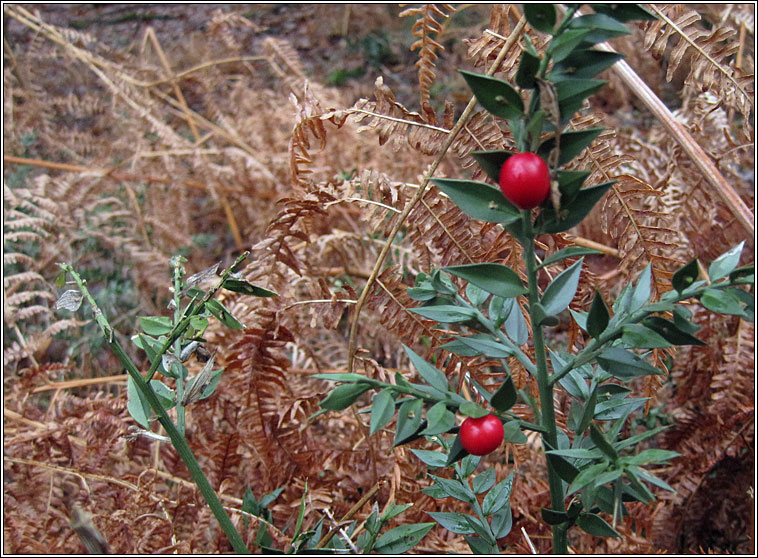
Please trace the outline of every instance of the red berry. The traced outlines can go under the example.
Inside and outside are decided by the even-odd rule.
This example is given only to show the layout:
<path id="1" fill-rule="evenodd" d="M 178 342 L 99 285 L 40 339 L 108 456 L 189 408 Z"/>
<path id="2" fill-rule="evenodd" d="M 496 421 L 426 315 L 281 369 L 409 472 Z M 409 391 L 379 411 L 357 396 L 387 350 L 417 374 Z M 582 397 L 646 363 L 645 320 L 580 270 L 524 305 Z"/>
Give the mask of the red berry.
<path id="1" fill-rule="evenodd" d="M 502 166 L 500 174 L 500 187 L 505 197 L 512 203 L 521 209 L 532 209 L 542 204 L 548 197 L 550 190 L 550 177 L 548 167 L 544 160 L 534 153 L 525 152 L 511 155 Z"/>
<path id="2" fill-rule="evenodd" d="M 488 454 L 495 450 L 500 444 L 504 436 L 504 429 L 500 420 L 495 416 L 491 414 L 480 418 L 469 417 L 465 419 L 461 426 L 459 434 L 462 445 L 470 454 L 480 456 Z"/>

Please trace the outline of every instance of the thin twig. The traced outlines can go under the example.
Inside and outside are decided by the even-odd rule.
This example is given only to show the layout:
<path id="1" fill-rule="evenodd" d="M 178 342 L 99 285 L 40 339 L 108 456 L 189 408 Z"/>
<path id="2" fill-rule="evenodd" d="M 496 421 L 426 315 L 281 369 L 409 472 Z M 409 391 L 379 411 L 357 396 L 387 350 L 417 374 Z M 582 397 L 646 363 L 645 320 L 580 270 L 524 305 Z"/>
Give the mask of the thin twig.
<path id="1" fill-rule="evenodd" d="M 396 235 L 403 226 L 408 215 L 423 197 L 431 179 L 459 132 L 463 129 L 473 112 L 477 102 L 475 97 L 472 97 L 456 124 L 447 136 L 434 161 L 429 167 L 419 188 L 411 199 L 406 205 L 389 234 L 373 268 L 371 275 L 365 285 L 356 305 L 348 342 L 348 370 L 353 371 L 358 326 L 361 310 L 391 248 Z M 526 23 L 526 18 L 522 16 L 492 65 L 487 72 L 487 75 L 493 75 L 511 48 L 519 38 Z"/>
<path id="2" fill-rule="evenodd" d="M 522 525 L 521 530 L 522 534 L 531 550 L 532 554 L 537 554 L 537 552 L 531 540 L 524 527 Z"/>
<path id="3" fill-rule="evenodd" d="M 753 213 L 719 171 L 711 159 L 694 139 L 684 126 L 678 122 L 671 112 L 660 99 L 625 61 L 619 60 L 613 64 L 612 69 L 646 106 L 657 119 L 664 125 L 671 135 L 681 146 L 724 202 L 732 211 L 737 219 L 743 226 L 751 237 L 755 235 L 754 218 Z M 617 52 L 607 43 L 599 43 L 597 47 L 607 52 Z"/>
<path id="4" fill-rule="evenodd" d="M 715 60 L 696 43 L 681 29 L 669 18 L 653 4 L 649 4 L 650 8 L 664 21 L 669 25 L 702 56 L 714 65 L 725 77 L 731 81 L 736 88 L 744 97 L 748 101 L 751 106 L 754 106 L 754 100 L 745 91 L 734 78 L 729 71 Z"/>

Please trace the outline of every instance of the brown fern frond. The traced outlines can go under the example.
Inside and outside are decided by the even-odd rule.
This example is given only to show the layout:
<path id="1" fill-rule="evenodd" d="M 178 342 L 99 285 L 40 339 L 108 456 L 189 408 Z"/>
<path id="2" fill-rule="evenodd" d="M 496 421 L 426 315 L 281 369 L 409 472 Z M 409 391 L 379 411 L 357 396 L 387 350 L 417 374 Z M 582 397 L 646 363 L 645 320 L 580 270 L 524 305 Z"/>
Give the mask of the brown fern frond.
<path id="1" fill-rule="evenodd" d="M 379 144 L 384 145 L 388 140 L 392 140 L 391 146 L 396 150 L 400 150 L 405 142 L 414 149 L 428 155 L 436 153 L 442 145 L 448 130 L 426 122 L 423 116 L 416 112 L 410 111 L 397 101 L 393 92 L 385 83 L 380 75 L 375 82 L 375 93 L 376 101 L 370 101 L 361 98 L 349 111 L 355 115 L 352 119 L 359 123 L 370 118 L 369 123 L 361 126 L 357 131 L 376 130 L 379 136 Z"/>
<path id="2" fill-rule="evenodd" d="M 426 122 L 433 125 L 437 125 L 437 119 L 436 114 L 430 103 L 430 89 L 435 79 L 435 63 L 438 58 L 437 52 L 445 48 L 436 40 L 442 32 L 443 28 L 438 19 L 443 22 L 449 18 L 456 9 L 447 3 L 439 6 L 432 4 L 426 4 L 420 7 L 408 8 L 400 13 L 399 17 L 419 16 L 411 29 L 412 35 L 418 39 L 410 46 L 411 50 L 418 50 L 419 60 L 415 63 L 418 70 L 418 78 L 421 110 Z"/>
<path id="3" fill-rule="evenodd" d="M 746 120 L 751 120 L 751 113 L 754 109 L 753 90 L 743 87 L 750 85 L 749 80 L 741 81 L 745 77 L 742 71 L 728 62 L 736 53 L 739 47 L 739 42 L 735 40 L 738 31 L 730 27 L 715 26 L 709 31 L 705 30 L 700 22 L 702 18 L 698 13 L 681 5 L 671 5 L 652 8 L 661 19 L 649 23 L 645 37 L 644 47 L 650 50 L 653 55 L 660 58 L 671 42 L 674 46 L 668 59 L 667 81 L 671 81 L 681 66 L 690 67 L 685 80 L 687 84 L 697 87 L 702 91 L 708 90 L 723 93 L 725 100 L 730 99 L 729 105 L 738 109 Z"/>

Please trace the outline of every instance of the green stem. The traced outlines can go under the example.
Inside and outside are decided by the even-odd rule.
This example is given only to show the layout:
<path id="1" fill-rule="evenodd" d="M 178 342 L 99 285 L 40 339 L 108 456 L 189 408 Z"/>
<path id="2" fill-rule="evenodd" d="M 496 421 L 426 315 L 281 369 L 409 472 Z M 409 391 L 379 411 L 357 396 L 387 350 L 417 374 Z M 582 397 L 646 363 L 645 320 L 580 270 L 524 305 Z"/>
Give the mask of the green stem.
<path id="1" fill-rule="evenodd" d="M 103 317 L 98 322 L 105 337 L 111 349 L 124 367 L 157 416 L 158 420 L 165 430 L 172 444 L 184 462 L 191 476 L 236 552 L 240 554 L 250 554 L 241 536 L 234 526 L 214 490 L 199 465 L 184 437 L 170 419 L 149 383 L 143 376 L 112 334 L 112 330 L 105 320 L 95 301 L 86 287 L 86 282 L 67 264 L 62 264 L 61 268 L 72 275 L 84 296 L 86 297 L 96 316 Z M 160 362 L 160 355 L 156 361 Z"/>
<path id="2" fill-rule="evenodd" d="M 617 338 L 622 332 L 624 326 L 637 323 L 658 310 L 651 310 L 649 305 L 634 312 L 605 331 L 597 338 L 593 339 L 577 354 L 571 357 L 565 365 L 551 376 L 549 380 L 550 386 L 554 385 L 571 371 L 591 361 L 599 354 L 607 344 Z M 729 281 L 706 286 L 702 288 L 683 292 L 665 302 L 674 305 L 692 298 L 699 298 L 706 288 L 725 288 L 740 283 Z"/>
<path id="3" fill-rule="evenodd" d="M 537 317 L 534 309 L 539 302 L 534 237 L 530 210 L 523 210 L 522 215 L 525 244 L 524 249 L 524 257 L 527 270 L 529 297 L 529 308 L 532 325 L 535 356 L 537 367 L 536 377 L 540 396 L 541 416 L 542 425 L 545 430 L 542 435 L 543 441 L 552 448 L 558 448 L 557 428 L 554 409 L 553 388 L 548 376 L 546 354 L 543 334 L 541 326 L 537 322 Z M 547 461 L 548 477 L 551 500 L 551 508 L 557 511 L 565 511 L 564 502 L 564 491 L 562 481 L 552 466 L 550 461 Z M 567 554 L 567 535 L 566 530 L 553 525 L 553 552 L 557 554 Z"/>
<path id="4" fill-rule="evenodd" d="M 208 290 L 200 302 L 180 323 L 175 326 L 159 352 L 158 357 L 152 364 L 148 371 L 146 381 L 151 380 L 155 372 L 160 365 L 161 361 L 160 356 L 164 354 L 178 338 L 182 335 L 189 325 L 191 318 L 203 311 L 205 304 L 212 298 L 235 268 L 249 255 L 249 251 L 244 251 L 236 260 L 232 265 L 223 272 L 219 281 L 215 286 Z"/>

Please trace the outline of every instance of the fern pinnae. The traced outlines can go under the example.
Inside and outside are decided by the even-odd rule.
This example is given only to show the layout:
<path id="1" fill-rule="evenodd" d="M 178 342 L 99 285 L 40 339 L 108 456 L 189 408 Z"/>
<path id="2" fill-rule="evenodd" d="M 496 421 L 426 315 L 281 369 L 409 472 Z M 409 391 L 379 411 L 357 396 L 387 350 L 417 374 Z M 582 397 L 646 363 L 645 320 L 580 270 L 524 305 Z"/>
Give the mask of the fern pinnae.
<path id="1" fill-rule="evenodd" d="M 415 63 L 418 70 L 418 78 L 421 108 L 425 121 L 431 124 L 436 124 L 437 120 L 435 112 L 430 103 L 430 89 L 435 79 L 435 63 L 438 57 L 437 51 L 445 49 L 437 40 L 442 32 L 443 28 L 436 18 L 440 18 L 444 21 L 450 17 L 455 10 L 453 6 L 446 4 L 438 6 L 434 4 L 426 4 L 421 7 L 409 8 L 400 13 L 398 17 L 413 16 L 419 16 L 412 28 L 412 35 L 418 38 L 411 46 L 411 50 L 418 50 L 419 60 Z"/>

